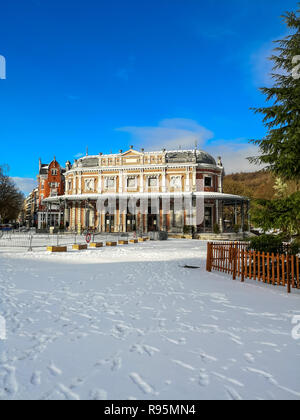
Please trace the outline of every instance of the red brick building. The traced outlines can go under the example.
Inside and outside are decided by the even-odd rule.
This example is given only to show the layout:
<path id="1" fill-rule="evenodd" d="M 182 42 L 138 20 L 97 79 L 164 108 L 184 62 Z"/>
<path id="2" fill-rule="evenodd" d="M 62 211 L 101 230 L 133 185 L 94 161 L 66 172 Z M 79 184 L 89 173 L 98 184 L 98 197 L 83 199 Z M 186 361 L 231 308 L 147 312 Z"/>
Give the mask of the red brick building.
<path id="1" fill-rule="evenodd" d="M 65 192 L 65 169 L 61 167 L 54 156 L 54 160 L 49 164 L 42 164 L 41 160 L 39 160 L 39 166 L 38 185 L 39 195 L 38 218 L 38 230 L 47 227 L 59 227 L 61 223 L 63 214 L 58 204 L 54 204 L 47 208 L 43 205 L 43 200 L 50 197 L 56 197 L 63 196 Z"/>

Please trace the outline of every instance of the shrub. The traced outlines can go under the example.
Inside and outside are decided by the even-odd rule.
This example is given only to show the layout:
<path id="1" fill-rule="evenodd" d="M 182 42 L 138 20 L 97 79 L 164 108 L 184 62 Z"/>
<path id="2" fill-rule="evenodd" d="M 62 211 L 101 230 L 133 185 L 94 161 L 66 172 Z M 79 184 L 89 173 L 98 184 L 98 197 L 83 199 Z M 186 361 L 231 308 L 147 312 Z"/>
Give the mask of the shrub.
<path id="1" fill-rule="evenodd" d="M 247 224 L 246 222 L 243 226 L 243 232 L 248 232 L 249 228 L 248 222 Z"/>
<path id="2" fill-rule="evenodd" d="M 279 254 L 281 254 L 285 252 L 283 243 L 282 238 L 281 236 L 271 235 L 270 235 L 265 234 L 258 237 L 251 239 L 250 244 L 250 248 L 255 251 L 260 252 Z"/>
<path id="3" fill-rule="evenodd" d="M 190 226 L 185 225 L 183 229 L 183 233 L 186 234 L 191 234 L 192 230 L 192 227 Z"/>
<path id="4" fill-rule="evenodd" d="M 213 231 L 215 235 L 220 234 L 220 229 L 219 224 L 214 224 Z"/>
<path id="5" fill-rule="evenodd" d="M 238 225 L 234 225 L 234 231 L 237 235 L 238 234 L 240 230 L 240 226 Z"/>
<path id="6" fill-rule="evenodd" d="M 300 253 L 300 238 L 296 238 L 291 244 L 289 252 L 292 255 L 296 255 Z"/>

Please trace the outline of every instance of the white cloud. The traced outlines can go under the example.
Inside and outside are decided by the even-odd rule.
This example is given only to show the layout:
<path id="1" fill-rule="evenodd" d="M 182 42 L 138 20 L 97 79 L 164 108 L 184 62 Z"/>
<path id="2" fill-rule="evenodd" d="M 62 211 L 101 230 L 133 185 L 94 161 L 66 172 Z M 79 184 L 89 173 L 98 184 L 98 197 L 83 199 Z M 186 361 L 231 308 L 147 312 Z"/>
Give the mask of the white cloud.
<path id="1" fill-rule="evenodd" d="M 166 119 L 161 121 L 157 127 L 139 127 L 135 126 L 118 128 L 117 131 L 129 133 L 132 137 L 139 147 L 143 147 L 148 150 L 154 150 L 163 148 L 170 149 L 178 149 L 180 145 L 183 148 L 194 148 L 196 141 L 200 146 L 215 135 L 210 131 L 193 120 L 178 118 L 173 119 Z"/>
<path id="2" fill-rule="evenodd" d="M 249 144 L 245 138 L 240 138 L 232 140 L 212 140 L 214 136 L 213 132 L 201 125 L 196 121 L 189 119 L 175 118 L 177 119 L 166 119 L 161 121 L 157 127 L 139 127 L 135 126 L 119 128 L 118 131 L 128 133 L 131 135 L 136 147 L 142 147 L 148 150 L 160 150 L 165 147 L 167 150 L 178 149 L 180 145 L 182 149 L 194 149 L 196 140 L 199 147 L 211 154 L 216 158 L 221 155 L 226 173 L 243 172 L 253 172 L 262 168 L 256 165 L 251 164 L 247 158 L 258 155 L 258 149 L 256 146 Z"/>
<path id="3" fill-rule="evenodd" d="M 214 157 L 221 156 L 222 158 L 223 165 L 227 174 L 241 172 L 254 172 L 262 169 L 264 167 L 257 165 L 251 164 L 247 158 L 259 155 L 259 151 L 257 147 L 253 145 L 243 142 L 242 139 L 235 139 L 237 140 L 225 141 L 227 140 L 213 142 L 205 148 L 206 151 L 214 156 Z"/>
<path id="4" fill-rule="evenodd" d="M 16 185 L 19 189 L 21 191 L 25 194 L 29 194 L 31 191 L 37 187 L 37 182 L 35 179 L 31 178 L 13 177 L 12 178 Z"/>
<path id="5" fill-rule="evenodd" d="M 77 159 L 78 159 L 84 156 L 84 153 L 76 153 L 78 154 L 74 155 L 74 158 Z"/>

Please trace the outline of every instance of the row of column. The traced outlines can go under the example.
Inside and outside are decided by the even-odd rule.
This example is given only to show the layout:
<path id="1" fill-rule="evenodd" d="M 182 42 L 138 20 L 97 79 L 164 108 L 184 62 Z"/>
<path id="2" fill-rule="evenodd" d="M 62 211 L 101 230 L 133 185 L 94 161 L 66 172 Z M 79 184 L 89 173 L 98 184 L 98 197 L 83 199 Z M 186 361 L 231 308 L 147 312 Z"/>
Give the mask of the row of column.
<path id="1" fill-rule="evenodd" d="M 65 223 L 73 229 L 79 226 L 83 228 L 92 227 L 106 232 L 108 220 L 112 230 L 126 232 L 128 229 L 129 214 L 125 212 L 121 213 L 120 210 L 116 210 L 110 219 L 106 217 L 106 212 L 98 214 L 94 204 L 89 203 L 84 205 L 80 202 L 73 202 L 65 205 Z M 184 210 L 178 212 L 170 211 L 169 214 L 165 214 L 163 209 L 160 208 L 159 216 L 154 217 L 146 212 L 143 216 L 140 211 L 135 215 L 131 215 L 131 218 L 135 220 L 137 228 L 144 232 L 148 231 L 150 216 L 152 221 L 156 222 L 155 225 L 156 230 L 169 230 L 183 228 L 185 224 L 189 225 L 187 216 Z M 250 221 L 249 202 L 244 202 L 238 203 L 236 202 L 234 206 L 234 224 L 238 226 L 239 216 L 240 213 L 241 231 L 246 222 L 246 216 L 248 216 L 247 224 L 250 228 Z M 215 211 L 212 215 L 212 227 L 216 222 L 219 226 L 221 234 L 224 232 L 224 204 L 222 200 L 215 200 Z M 193 227 L 197 230 L 197 225 Z"/>

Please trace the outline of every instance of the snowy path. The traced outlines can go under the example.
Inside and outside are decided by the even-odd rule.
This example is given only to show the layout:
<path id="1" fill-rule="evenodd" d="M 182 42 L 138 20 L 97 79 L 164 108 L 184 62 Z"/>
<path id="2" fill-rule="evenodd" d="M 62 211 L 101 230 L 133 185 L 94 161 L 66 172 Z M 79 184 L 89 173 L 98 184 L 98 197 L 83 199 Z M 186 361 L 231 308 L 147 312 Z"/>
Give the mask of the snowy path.
<path id="1" fill-rule="evenodd" d="M 0 399 L 250 399 L 300 399 L 300 342 L 292 339 L 292 317 L 300 314 L 300 294 L 296 292 L 288 296 L 285 290 L 249 283 L 232 282 L 231 277 L 205 273 L 205 244 L 195 241 L 174 241 L 150 243 L 60 255 L 51 255 L 44 252 L 30 253 L 0 253 L 0 313 L 7 321 L 7 341 L 0 341 Z M 189 270 L 181 267 L 186 264 L 202 266 L 200 270 Z"/>

